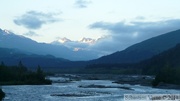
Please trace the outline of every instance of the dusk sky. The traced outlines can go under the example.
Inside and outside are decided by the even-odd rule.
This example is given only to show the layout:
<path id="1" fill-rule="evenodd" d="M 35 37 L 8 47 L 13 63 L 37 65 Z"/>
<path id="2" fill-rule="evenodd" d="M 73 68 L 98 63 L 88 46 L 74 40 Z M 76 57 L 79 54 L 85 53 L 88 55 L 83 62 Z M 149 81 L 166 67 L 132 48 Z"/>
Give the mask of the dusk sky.
<path id="1" fill-rule="evenodd" d="M 60 38 L 66 37 L 67 38 L 75 41 L 83 38 L 83 37 L 95 39 L 99 39 L 97 42 L 87 48 L 108 52 L 114 52 L 125 48 L 135 43 L 140 42 L 144 40 L 167 32 L 175 30 L 180 29 L 180 0 L 35 0 L 1 0 L 0 8 L 0 28 L 9 30 L 15 33 L 32 39 L 36 41 L 41 42 L 49 43 Z"/>

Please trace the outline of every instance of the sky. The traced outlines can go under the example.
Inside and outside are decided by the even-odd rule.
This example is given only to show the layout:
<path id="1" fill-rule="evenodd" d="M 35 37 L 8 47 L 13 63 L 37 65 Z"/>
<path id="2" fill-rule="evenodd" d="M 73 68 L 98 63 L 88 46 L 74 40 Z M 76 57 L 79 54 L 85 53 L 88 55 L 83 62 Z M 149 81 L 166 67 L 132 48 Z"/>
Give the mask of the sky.
<path id="1" fill-rule="evenodd" d="M 76 41 L 81 39 L 84 37 L 89 38 L 96 39 L 95 43 L 88 45 L 85 48 L 90 50 L 103 51 L 106 53 L 110 53 L 127 48 L 129 46 L 147 39 L 156 36 L 175 30 L 180 29 L 180 0 L 35 0 L 1 0 L 0 7 L 0 28 L 10 30 L 18 35 L 22 35 L 26 37 L 30 38 L 38 42 L 51 43 L 59 38 L 63 38 L 65 37 L 71 40 Z"/>

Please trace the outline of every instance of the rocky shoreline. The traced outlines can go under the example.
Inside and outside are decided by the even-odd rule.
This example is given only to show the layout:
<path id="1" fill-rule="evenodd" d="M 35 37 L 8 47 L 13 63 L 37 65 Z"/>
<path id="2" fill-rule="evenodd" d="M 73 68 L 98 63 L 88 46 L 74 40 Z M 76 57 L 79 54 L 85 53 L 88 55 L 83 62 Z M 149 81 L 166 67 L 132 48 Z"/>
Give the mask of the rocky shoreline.
<path id="1" fill-rule="evenodd" d="M 102 92 L 88 91 L 80 91 L 82 92 L 73 93 L 59 94 L 51 94 L 51 96 L 64 97 L 84 97 L 95 96 L 99 96 L 103 94 L 104 95 L 111 95 L 111 93 L 107 92 Z"/>
<path id="2" fill-rule="evenodd" d="M 134 90 L 129 87 L 121 86 L 107 86 L 101 85 L 97 85 L 91 84 L 93 85 L 89 85 L 83 86 L 81 85 L 78 87 L 83 88 L 117 88 L 127 90 Z"/>

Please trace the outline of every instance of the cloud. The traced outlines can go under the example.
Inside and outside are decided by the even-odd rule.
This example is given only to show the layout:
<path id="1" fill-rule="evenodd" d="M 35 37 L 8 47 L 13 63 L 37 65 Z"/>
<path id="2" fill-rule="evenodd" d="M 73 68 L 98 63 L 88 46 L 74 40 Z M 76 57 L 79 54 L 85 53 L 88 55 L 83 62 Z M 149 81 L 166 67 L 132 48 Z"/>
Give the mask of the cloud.
<path id="1" fill-rule="evenodd" d="M 120 34 L 118 35 L 127 34 L 131 34 L 131 35 L 135 32 L 139 33 L 140 34 L 145 34 L 145 32 L 152 33 L 150 32 L 155 33 L 153 32 L 163 33 L 171 30 L 178 29 L 180 24 L 180 19 L 174 19 L 170 20 L 161 21 L 153 22 L 136 22 L 138 21 L 132 22 L 126 22 L 124 21 L 115 23 L 101 22 L 97 22 L 91 25 L 90 26 L 91 29 L 99 29 L 108 31 L 112 34 Z"/>
<path id="2" fill-rule="evenodd" d="M 117 51 L 122 50 L 128 47 L 129 46 L 142 41 L 150 38 L 156 36 L 169 32 L 175 30 L 180 29 L 180 19 L 170 19 L 168 20 L 163 20 L 154 22 L 140 21 L 133 21 L 129 22 L 123 21 L 114 23 L 99 21 L 101 22 L 96 22 L 90 25 L 89 28 L 92 29 L 99 29 L 105 31 L 108 35 L 108 36 L 104 38 L 99 40 L 99 42 L 93 46 L 90 47 L 98 50 L 101 51 L 101 50 L 107 52 L 111 53 Z"/>
<path id="3" fill-rule="evenodd" d="M 60 20 L 55 17 L 55 16 L 59 14 L 51 13 L 46 13 L 34 11 L 29 11 L 27 12 L 21 16 L 20 17 L 16 17 L 14 20 L 14 23 L 17 25 L 25 27 L 29 29 L 39 29 L 43 26 L 41 25 L 52 23 L 59 21 Z"/>
<path id="4" fill-rule="evenodd" d="M 101 55 L 111 54 L 109 53 L 115 52 L 113 51 L 117 49 L 118 48 L 113 46 L 117 46 L 118 42 L 117 44 L 113 39 L 113 37 L 109 36 L 104 36 L 100 38 L 96 41 L 96 43 L 88 47 L 88 49 L 92 50 L 99 51 L 103 54 Z"/>
<path id="5" fill-rule="evenodd" d="M 23 35 L 28 36 L 39 36 L 39 35 L 32 31 L 30 31 L 28 32 L 23 34 Z"/>
<path id="6" fill-rule="evenodd" d="M 88 47 L 89 45 L 90 44 L 82 43 L 81 43 L 77 41 L 70 41 L 72 42 L 67 42 L 63 44 L 66 46 L 72 48 L 79 48 L 83 49 Z"/>
<path id="7" fill-rule="evenodd" d="M 89 0 L 76 0 L 75 5 L 80 8 L 85 8 L 91 3 L 93 3 Z"/>

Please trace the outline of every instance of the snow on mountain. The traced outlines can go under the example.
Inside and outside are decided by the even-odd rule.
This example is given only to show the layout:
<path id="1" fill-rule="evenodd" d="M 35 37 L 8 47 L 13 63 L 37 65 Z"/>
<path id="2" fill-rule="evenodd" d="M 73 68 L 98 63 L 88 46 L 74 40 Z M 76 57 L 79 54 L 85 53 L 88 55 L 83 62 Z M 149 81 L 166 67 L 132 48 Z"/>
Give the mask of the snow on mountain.
<path id="1" fill-rule="evenodd" d="M 97 40 L 96 39 L 88 38 L 83 37 L 83 38 L 77 41 L 73 41 L 65 37 L 63 38 L 59 38 L 51 43 L 54 44 L 59 44 L 57 43 L 62 44 L 64 44 L 69 42 L 76 43 L 81 43 L 90 44 L 94 44 Z"/>
<path id="2" fill-rule="evenodd" d="M 74 48 L 73 51 L 77 51 L 82 50 L 81 48 Z"/>
<path id="3" fill-rule="evenodd" d="M 86 37 L 83 38 L 78 42 L 90 44 L 93 44 L 97 41 L 95 39 L 89 38 L 84 38 Z"/>
<path id="4" fill-rule="evenodd" d="M 98 58 L 100 53 L 101 55 L 101 52 L 96 52 L 98 51 L 95 52 L 94 50 L 90 49 L 90 45 L 91 46 L 96 43 L 97 40 L 95 39 L 89 38 L 85 38 L 85 37 L 77 41 L 73 41 L 69 39 L 64 37 L 65 38 L 60 38 L 55 41 L 54 41 L 50 44 L 57 45 L 63 45 L 75 52 L 77 53 L 80 52 L 78 53 L 82 52 L 86 52 L 94 55 L 95 53 L 97 56 Z"/>
<path id="5" fill-rule="evenodd" d="M 8 34 L 12 33 L 11 32 L 5 29 L 4 32 Z"/>
<path id="6" fill-rule="evenodd" d="M 60 38 L 55 41 L 54 41 L 50 44 L 59 45 L 63 45 L 76 52 L 82 50 L 86 50 L 88 47 L 96 42 L 96 40 L 91 38 L 83 38 L 78 41 L 73 41 L 65 37 L 64 38 Z"/>
<path id="7" fill-rule="evenodd" d="M 60 38 L 56 41 L 62 43 L 68 42 L 71 42 L 71 40 L 65 37 L 64 38 Z"/>
<path id="8" fill-rule="evenodd" d="M 56 43 L 60 43 L 57 45 L 56 45 L 53 43 L 49 44 L 47 43 L 39 43 L 33 40 L 20 35 L 17 35 L 7 30 L 4 30 L 0 29 L 0 47 L 5 48 L 17 49 L 20 50 L 25 51 L 29 53 L 42 55 L 46 55 L 48 54 L 53 55 L 53 56 L 62 58 L 72 60 L 89 60 L 93 59 L 98 58 L 98 52 L 97 54 L 91 51 L 82 50 L 88 46 L 87 44 L 78 42 L 72 41 L 66 38 L 64 38 L 57 40 Z M 74 47 L 69 47 L 72 46 Z"/>
<path id="9" fill-rule="evenodd" d="M 1 36 L 2 35 L 6 35 L 11 34 L 13 33 L 9 31 L 5 29 L 5 30 L 0 29 Z"/>
<path id="10" fill-rule="evenodd" d="M 65 37 L 63 38 L 57 38 L 55 41 L 51 42 L 51 44 L 56 45 L 63 45 L 67 47 L 66 43 L 67 44 L 69 42 L 74 42 L 69 39 Z"/>

